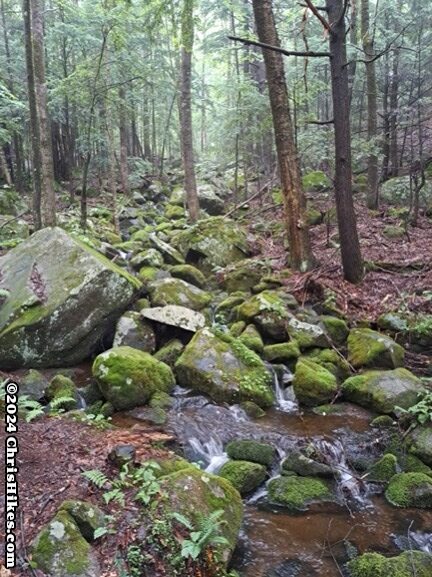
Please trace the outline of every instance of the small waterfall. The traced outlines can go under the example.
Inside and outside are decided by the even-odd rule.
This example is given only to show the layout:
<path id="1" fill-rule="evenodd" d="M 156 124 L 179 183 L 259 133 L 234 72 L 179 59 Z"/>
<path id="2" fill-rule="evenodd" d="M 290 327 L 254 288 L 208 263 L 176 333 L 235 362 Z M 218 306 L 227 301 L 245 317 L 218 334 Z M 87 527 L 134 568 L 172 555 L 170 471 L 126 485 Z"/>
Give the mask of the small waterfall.
<path id="1" fill-rule="evenodd" d="M 432 554 L 432 533 L 426 533 L 419 531 L 411 532 L 410 530 L 406 536 L 401 535 L 393 536 L 394 541 L 397 547 L 402 550 L 418 550 L 427 553 Z"/>
<path id="2" fill-rule="evenodd" d="M 83 395 L 78 391 L 77 392 L 77 401 L 78 409 L 82 410 L 86 410 L 88 405 Z"/>
<path id="3" fill-rule="evenodd" d="M 349 467 L 346 461 L 346 457 L 343 445 L 339 439 L 332 441 L 321 439 L 313 443 L 323 462 L 333 468 L 338 478 L 338 487 L 343 497 L 347 496 L 353 501 L 363 505 L 368 504 L 365 498 L 365 485 L 360 482 L 355 476 Z"/>
<path id="4" fill-rule="evenodd" d="M 279 365 L 276 367 L 270 364 L 266 364 L 273 376 L 274 390 L 278 409 L 283 412 L 290 413 L 295 413 L 298 409 L 298 405 L 293 388 L 291 385 L 293 379 L 293 375 L 289 369 L 283 365 Z"/>
<path id="5" fill-rule="evenodd" d="M 212 473 L 217 473 L 225 463 L 229 460 L 227 455 L 223 449 L 223 444 L 221 440 L 213 437 L 209 440 L 205 442 L 200 441 L 198 438 L 194 437 L 189 440 L 189 444 L 193 452 L 205 466 L 205 471 Z"/>

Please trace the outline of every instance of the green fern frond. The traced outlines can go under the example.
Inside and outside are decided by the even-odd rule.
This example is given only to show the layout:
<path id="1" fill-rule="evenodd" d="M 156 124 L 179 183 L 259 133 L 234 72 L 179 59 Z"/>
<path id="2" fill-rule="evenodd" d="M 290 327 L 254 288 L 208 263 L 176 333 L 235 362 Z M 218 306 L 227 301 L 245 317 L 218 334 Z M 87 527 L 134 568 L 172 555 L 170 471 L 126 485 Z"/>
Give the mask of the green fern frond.
<path id="1" fill-rule="evenodd" d="M 107 484 L 109 483 L 109 479 L 106 477 L 104 473 L 98 470 L 90 470 L 82 473 L 82 475 L 97 487 L 101 489 L 102 488 Z"/>

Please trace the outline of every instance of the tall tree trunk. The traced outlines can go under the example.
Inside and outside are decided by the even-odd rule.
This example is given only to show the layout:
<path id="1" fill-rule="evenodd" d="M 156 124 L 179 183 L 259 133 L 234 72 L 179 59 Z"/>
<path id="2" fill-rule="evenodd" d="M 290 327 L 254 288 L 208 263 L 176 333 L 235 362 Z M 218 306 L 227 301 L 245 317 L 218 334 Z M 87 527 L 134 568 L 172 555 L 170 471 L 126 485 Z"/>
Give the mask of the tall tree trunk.
<path id="1" fill-rule="evenodd" d="M 54 182 L 54 172 L 52 150 L 51 133 L 47 105 L 47 87 L 45 73 L 44 34 L 43 26 L 44 12 L 44 0 L 31 0 L 31 20 L 33 51 L 33 67 L 34 73 L 37 115 L 39 126 L 39 137 L 41 156 L 41 183 L 42 187 L 41 204 L 41 213 L 42 227 L 51 226 L 55 226 L 56 222 L 56 202 Z"/>
<path id="2" fill-rule="evenodd" d="M 373 34 L 370 29 L 369 0 L 362 0 L 361 13 L 361 30 L 363 46 L 363 50 L 365 55 L 368 119 L 368 143 L 370 147 L 376 147 L 377 127 L 377 87 L 375 63 L 373 59 L 375 55 Z M 367 204 L 370 209 L 378 209 L 378 158 L 375 152 L 370 151 L 368 158 L 368 183 Z"/>
<path id="3" fill-rule="evenodd" d="M 286 224 L 289 243 L 291 267 L 296 270 L 305 271 L 313 267 L 314 261 L 311 249 L 306 218 L 306 202 L 302 188 L 300 171 L 297 152 L 295 145 L 283 59 L 280 53 L 265 49 L 263 53 L 266 67 L 266 71 L 279 164 L 281 183 L 284 202 Z M 277 33 L 271 0 L 253 0 L 253 5 L 258 36 L 260 42 L 276 46 L 280 46 L 279 38 Z"/>
<path id="4" fill-rule="evenodd" d="M 197 191 L 196 179 L 194 162 L 193 139 L 192 116 L 191 90 L 192 68 L 192 56 L 194 37 L 194 25 L 193 16 L 194 0 L 184 0 L 182 15 L 181 44 L 180 103 L 179 101 L 181 142 L 186 198 L 189 216 L 193 223 L 199 218 L 199 203 Z"/>
<path id="5" fill-rule="evenodd" d="M 398 154 L 398 118 L 399 114 L 398 111 L 399 89 L 399 55 L 400 51 L 398 47 L 393 51 L 393 57 L 392 76 L 390 84 L 390 109 L 389 113 L 390 117 L 390 173 L 393 177 L 398 176 L 399 169 Z"/>
<path id="6" fill-rule="evenodd" d="M 126 116 L 126 95 L 124 86 L 119 87 L 119 104 L 120 108 L 119 121 L 120 143 L 120 174 L 121 188 L 124 194 L 129 194 L 128 177 L 128 160 L 127 156 L 128 138 Z"/>
<path id="7" fill-rule="evenodd" d="M 350 111 L 345 25 L 343 0 L 326 0 L 326 4 L 330 27 L 330 60 L 332 84 L 332 92 L 334 113 L 335 143 L 335 192 L 342 261 L 345 279 L 353 283 L 359 283 L 363 276 L 363 266 L 356 222 L 352 192 L 352 169 L 351 146 Z"/>

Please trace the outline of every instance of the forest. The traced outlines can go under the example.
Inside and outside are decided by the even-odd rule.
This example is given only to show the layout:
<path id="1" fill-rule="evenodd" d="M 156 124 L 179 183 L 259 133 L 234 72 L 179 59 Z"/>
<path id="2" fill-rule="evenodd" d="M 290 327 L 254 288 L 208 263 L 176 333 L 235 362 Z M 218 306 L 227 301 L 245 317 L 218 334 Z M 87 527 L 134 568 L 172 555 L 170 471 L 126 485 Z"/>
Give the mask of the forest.
<path id="1" fill-rule="evenodd" d="M 0 577 L 432 577 L 432 4 L 425 0 L 0 0 L 0 395 L 2 466 Z"/>

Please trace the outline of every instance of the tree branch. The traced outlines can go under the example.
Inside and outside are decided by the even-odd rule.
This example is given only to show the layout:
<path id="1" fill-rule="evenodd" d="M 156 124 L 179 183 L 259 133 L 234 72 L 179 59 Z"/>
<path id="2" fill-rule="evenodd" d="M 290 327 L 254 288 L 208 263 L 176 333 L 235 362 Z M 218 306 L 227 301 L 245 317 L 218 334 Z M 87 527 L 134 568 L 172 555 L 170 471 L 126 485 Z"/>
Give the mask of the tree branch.
<path id="1" fill-rule="evenodd" d="M 236 42 L 240 42 L 246 45 L 251 45 L 281 53 L 287 56 L 310 57 L 330 57 L 330 52 L 321 52 L 307 51 L 303 52 L 286 50 L 282 48 L 252 40 L 242 38 L 234 36 L 228 36 L 228 39 L 232 40 Z"/>
<path id="2" fill-rule="evenodd" d="M 329 23 L 320 13 L 318 9 L 313 3 L 311 0 L 305 0 L 307 6 L 318 19 L 321 23 L 326 31 L 330 33 L 331 33 L 331 27 Z"/>

